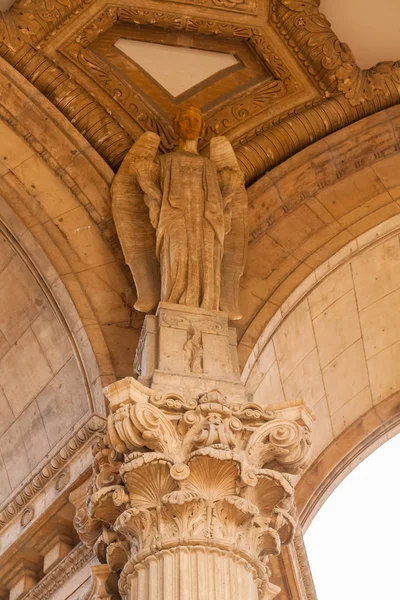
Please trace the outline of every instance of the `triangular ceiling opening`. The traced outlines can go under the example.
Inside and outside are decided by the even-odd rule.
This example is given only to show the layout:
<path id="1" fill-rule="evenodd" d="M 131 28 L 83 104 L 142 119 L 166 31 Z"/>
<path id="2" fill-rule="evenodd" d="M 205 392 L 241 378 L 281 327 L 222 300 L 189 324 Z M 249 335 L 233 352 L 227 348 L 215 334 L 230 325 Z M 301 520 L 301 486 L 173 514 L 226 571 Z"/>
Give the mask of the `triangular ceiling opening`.
<path id="1" fill-rule="evenodd" d="M 114 45 L 132 60 L 155 80 L 175 98 L 210 77 L 226 69 L 240 64 L 233 54 L 176 46 L 120 38 Z"/>

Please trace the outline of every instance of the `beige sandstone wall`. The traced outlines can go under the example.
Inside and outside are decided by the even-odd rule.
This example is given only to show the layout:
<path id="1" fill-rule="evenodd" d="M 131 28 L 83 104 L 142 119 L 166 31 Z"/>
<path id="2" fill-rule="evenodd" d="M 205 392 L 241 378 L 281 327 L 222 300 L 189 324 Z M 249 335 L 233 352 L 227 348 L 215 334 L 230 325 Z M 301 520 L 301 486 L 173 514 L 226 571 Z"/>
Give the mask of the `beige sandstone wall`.
<path id="1" fill-rule="evenodd" d="M 78 362 L 67 334 L 44 292 L 25 263 L 4 237 L 0 236 L 0 458 L 0 503 L 27 478 L 80 420 L 84 419 L 90 409 L 88 395 Z"/>
<path id="2" fill-rule="evenodd" d="M 249 188 L 249 224 L 250 230 L 247 267 L 241 282 L 241 300 L 245 318 L 238 325 L 240 362 L 244 365 L 267 322 L 300 284 L 334 254 L 361 235 L 400 212 L 400 105 L 364 119 L 315 143 L 265 174 L 259 181 Z"/>
<path id="3" fill-rule="evenodd" d="M 133 282 L 127 278 L 112 219 L 109 188 L 114 173 L 90 145 L 75 129 L 35 88 L 4 61 L 0 59 L 0 199 L 22 222 L 23 228 L 27 229 L 43 250 L 73 302 L 90 341 L 104 385 L 131 373 L 133 356 L 144 317 L 133 313 L 132 307 L 135 300 L 131 287 Z"/>
<path id="4" fill-rule="evenodd" d="M 0 599 L 17 598 L 17 589 L 26 584 L 28 590 L 34 583 L 39 582 L 38 595 L 27 596 L 27 600 L 47 597 L 51 590 L 69 586 L 58 598 L 66 598 L 90 576 L 86 565 L 92 558 L 91 552 L 80 546 L 72 524 L 75 509 L 68 501 L 69 494 L 89 471 L 92 459 L 91 445 L 103 429 L 105 410 L 101 376 L 92 348 L 81 319 L 62 280 L 26 227 L 0 197 Z M 73 549 L 72 555 L 66 554 Z"/>
<path id="5" fill-rule="evenodd" d="M 400 389 L 400 250 L 399 237 L 400 219 L 396 216 L 352 241 L 336 255 L 316 269 L 282 305 L 265 329 L 253 350 L 243 372 L 247 387 L 254 395 L 254 400 L 261 403 L 288 402 L 301 398 L 312 406 L 316 417 L 314 429 L 314 462 L 308 470 L 308 475 L 313 474 L 308 483 L 308 495 L 312 494 L 325 476 L 329 478 L 334 467 L 373 430 L 376 436 L 369 442 L 377 446 L 391 434 L 384 427 L 380 436 L 375 433 L 400 408 L 396 394 Z M 329 460 L 321 453 L 331 453 Z"/>

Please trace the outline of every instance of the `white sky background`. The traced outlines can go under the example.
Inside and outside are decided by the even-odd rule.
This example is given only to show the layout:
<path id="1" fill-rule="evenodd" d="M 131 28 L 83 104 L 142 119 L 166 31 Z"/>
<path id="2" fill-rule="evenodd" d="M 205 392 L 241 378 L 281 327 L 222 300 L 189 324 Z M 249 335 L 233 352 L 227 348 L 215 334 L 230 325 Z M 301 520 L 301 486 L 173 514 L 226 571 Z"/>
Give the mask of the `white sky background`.
<path id="1" fill-rule="evenodd" d="M 331 495 L 315 517 L 305 535 L 305 542 L 317 593 L 318 600 L 400 600 L 400 433 L 380 447 L 351 472 Z"/>

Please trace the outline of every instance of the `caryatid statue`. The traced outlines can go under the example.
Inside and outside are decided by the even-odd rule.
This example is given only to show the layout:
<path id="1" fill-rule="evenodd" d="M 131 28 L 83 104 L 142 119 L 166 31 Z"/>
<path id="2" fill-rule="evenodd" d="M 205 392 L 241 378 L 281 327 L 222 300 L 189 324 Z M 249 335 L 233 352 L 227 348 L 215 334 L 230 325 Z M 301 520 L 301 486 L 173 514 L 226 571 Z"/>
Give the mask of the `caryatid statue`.
<path id="1" fill-rule="evenodd" d="M 172 303 L 212 310 L 225 310 L 231 320 L 241 319 L 238 303 L 239 281 L 244 269 L 247 244 L 247 196 L 244 185 L 244 180 L 231 144 L 224 136 L 216 136 L 210 140 L 210 158 L 198 154 L 197 145 L 206 128 L 200 109 L 191 106 L 178 110 L 173 127 L 179 137 L 178 150 L 162 155 L 157 154 L 161 138 L 151 131 L 142 134 L 127 154 L 114 180 L 112 187 L 112 209 L 117 231 L 125 257 L 135 281 L 138 297 L 135 308 L 143 312 L 153 311 L 160 300 Z"/>

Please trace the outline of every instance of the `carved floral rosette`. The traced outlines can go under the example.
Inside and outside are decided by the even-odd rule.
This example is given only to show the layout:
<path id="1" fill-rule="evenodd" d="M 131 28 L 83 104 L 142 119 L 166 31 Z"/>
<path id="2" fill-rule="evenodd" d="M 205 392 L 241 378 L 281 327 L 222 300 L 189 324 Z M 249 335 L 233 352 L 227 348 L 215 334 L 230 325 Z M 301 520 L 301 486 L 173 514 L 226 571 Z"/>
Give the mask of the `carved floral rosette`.
<path id="1" fill-rule="evenodd" d="M 215 592 L 210 597 L 220 597 L 218 586 L 224 587 L 224 573 L 236 573 L 250 598 L 273 599 L 279 592 L 279 588 L 270 582 L 268 556 L 279 554 L 281 546 L 292 539 L 295 523 L 291 515 L 294 491 L 289 475 L 299 473 L 306 467 L 310 452 L 309 425 L 311 418 L 307 408 L 299 404 L 285 408 L 270 406 L 266 409 L 254 404 L 232 405 L 217 391 L 210 392 L 189 403 L 179 396 L 150 394 L 144 398 L 142 385 L 137 391 L 131 385 L 129 398 L 116 405 L 108 420 L 107 445 L 98 448 L 95 461 L 95 475 L 85 517 L 77 525 L 83 540 L 95 545 L 99 558 L 107 563 L 112 572 L 119 574 L 119 590 L 122 598 L 151 598 L 141 592 L 144 577 L 149 577 L 148 569 L 152 568 L 154 578 L 164 577 L 167 568 L 171 581 L 195 560 L 197 571 L 207 555 L 207 569 L 213 568 Z M 171 598 L 185 598 L 185 594 L 171 591 Z"/>

